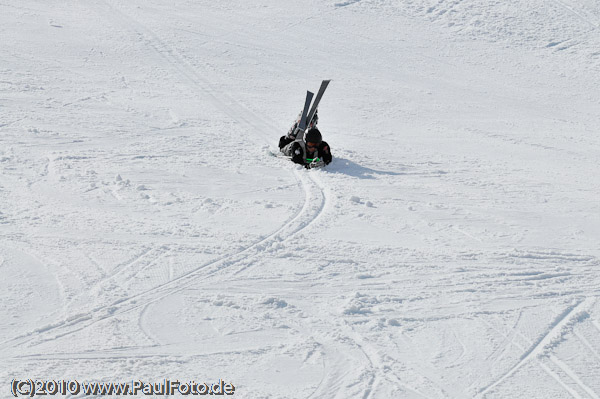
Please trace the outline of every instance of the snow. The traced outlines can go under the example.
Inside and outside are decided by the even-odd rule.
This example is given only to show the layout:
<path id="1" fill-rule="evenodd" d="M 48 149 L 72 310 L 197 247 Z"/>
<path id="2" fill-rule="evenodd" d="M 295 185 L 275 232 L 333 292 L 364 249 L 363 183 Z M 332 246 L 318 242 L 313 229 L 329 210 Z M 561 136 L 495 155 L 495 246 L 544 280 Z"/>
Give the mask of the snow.
<path id="1" fill-rule="evenodd" d="M 600 135 L 600 4 L 587 0 L 455 1 L 325 0 L 231 2 L 110 0 L 49 2 L 33 0 L 0 3 L 0 274 L 0 381 L 6 398 L 12 378 L 65 379 L 87 381 L 227 381 L 234 385 L 237 398 L 565 398 L 600 397 L 600 201 Z M 332 149 L 335 161 L 322 170 L 305 170 L 272 153 L 302 106 L 306 90 L 316 91 L 322 79 L 333 79 L 319 107 L 319 126 Z"/>

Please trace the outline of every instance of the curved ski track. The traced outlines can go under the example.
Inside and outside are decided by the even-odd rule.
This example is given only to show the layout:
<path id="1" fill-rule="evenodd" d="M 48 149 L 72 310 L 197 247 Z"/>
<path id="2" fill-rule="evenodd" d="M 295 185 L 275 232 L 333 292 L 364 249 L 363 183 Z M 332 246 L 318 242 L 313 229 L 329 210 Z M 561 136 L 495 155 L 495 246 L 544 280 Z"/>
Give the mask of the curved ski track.
<path id="1" fill-rule="evenodd" d="M 267 135 L 261 134 L 267 143 L 278 135 L 276 125 L 258 115 L 251 113 L 244 105 L 228 94 L 217 90 L 218 85 L 210 82 L 198 72 L 192 64 L 181 54 L 162 40 L 152 31 L 147 27 L 110 4 L 108 0 L 101 0 L 105 5 L 111 9 L 111 15 L 117 15 L 124 27 L 130 27 L 137 36 L 147 39 L 147 44 L 153 48 L 167 63 L 172 68 L 187 79 L 190 83 L 209 97 L 213 103 L 224 113 L 241 125 L 246 126 L 253 132 L 263 132 L 267 125 L 274 135 Z M 258 247 L 265 248 L 272 243 L 287 241 L 307 228 L 321 215 L 326 207 L 327 197 L 321 183 L 310 174 L 301 173 L 294 169 L 294 175 L 305 194 L 304 201 L 299 212 L 294 215 L 271 234 L 248 247 Z M 224 262 L 231 266 L 240 260 L 225 259 Z M 249 268 L 249 266 L 245 266 L 234 273 L 237 274 Z M 230 257 L 246 251 L 242 250 Z M 317 198 L 312 198 L 315 191 Z M 317 202 L 316 206 L 311 205 Z"/>
<path id="2" fill-rule="evenodd" d="M 366 399 L 373 397 L 381 384 L 386 380 L 394 387 L 399 387 L 413 395 L 427 399 L 431 397 L 403 381 L 392 372 L 381 354 L 358 332 L 347 322 L 340 324 L 332 323 L 330 318 L 314 313 L 314 309 L 299 307 L 304 315 L 309 315 L 309 323 L 303 323 L 301 319 L 289 320 L 294 329 L 302 335 L 311 339 L 317 344 L 323 357 L 323 366 L 322 379 L 315 389 L 307 398 L 351 397 L 347 390 L 361 384 L 361 392 L 360 397 L 356 392 L 352 392 L 352 397 L 359 397 Z"/>
<path id="3" fill-rule="evenodd" d="M 551 345 L 553 341 L 564 333 L 564 329 L 568 327 L 571 323 L 578 323 L 577 319 L 581 313 L 590 309 L 596 299 L 595 297 L 589 297 L 569 307 L 561 314 L 556 318 L 544 335 L 540 337 L 537 341 L 532 343 L 519 331 L 515 331 L 522 339 L 530 345 L 528 349 L 514 341 L 510 342 L 524 351 L 519 360 L 515 365 L 486 386 L 481 388 L 475 398 L 482 398 L 493 389 L 515 373 L 524 365 L 534 359 L 542 369 L 562 386 L 567 391 L 574 397 L 579 396 L 553 372 L 545 365 L 540 361 L 539 357 L 547 347 Z M 595 399 L 599 396 L 581 381 L 570 368 L 553 354 L 548 354 L 547 358 L 559 368 L 567 375 L 582 389 Z M 506 339 L 510 336 L 499 331 L 488 323 L 489 327 L 495 330 L 498 334 Z M 571 325 L 568 330 L 573 330 Z"/>
<path id="4" fill-rule="evenodd" d="M 248 269 L 253 265 L 247 261 L 264 254 L 266 248 L 291 239 L 312 225 L 325 210 L 327 201 L 324 189 L 310 174 L 300 172 L 296 169 L 293 173 L 300 189 L 305 193 L 304 202 L 292 216 L 271 233 L 234 253 L 225 255 L 204 263 L 196 268 L 167 282 L 111 303 L 96 307 L 84 314 L 80 313 L 71 316 L 62 321 L 22 334 L 0 343 L 0 351 L 6 351 L 29 343 L 33 346 L 78 332 L 99 322 L 140 308 L 144 308 L 153 303 L 183 290 L 194 284 L 194 280 L 199 277 L 205 279 L 218 273 L 228 271 L 244 261 L 246 264 L 233 273 L 239 273 Z M 146 41 L 174 71 L 185 77 L 195 87 L 207 95 L 216 106 L 227 115 L 242 125 L 247 126 L 256 132 L 261 132 L 265 125 L 269 125 L 272 132 L 278 131 L 272 124 L 251 113 L 241 104 L 233 98 L 224 93 L 217 94 L 215 87 L 197 72 L 189 62 L 146 27 L 123 13 L 105 0 L 101 0 L 99 5 L 105 6 L 103 11 L 120 20 L 123 27 L 131 30 L 139 37 Z M 120 269 L 114 271 L 97 283 L 110 279 L 121 273 Z M 144 256 L 145 252 L 125 265 L 131 265 Z M 262 135 L 265 140 L 270 137 Z"/>

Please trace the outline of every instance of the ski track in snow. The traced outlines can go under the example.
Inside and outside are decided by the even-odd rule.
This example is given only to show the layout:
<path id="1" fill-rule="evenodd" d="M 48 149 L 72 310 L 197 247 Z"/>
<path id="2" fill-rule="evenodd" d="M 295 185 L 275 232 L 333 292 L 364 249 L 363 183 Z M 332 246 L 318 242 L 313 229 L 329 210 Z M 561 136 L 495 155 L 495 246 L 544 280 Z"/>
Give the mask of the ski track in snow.
<path id="1" fill-rule="evenodd" d="M 123 19 L 122 26 L 133 26 L 139 29 L 135 32 L 141 37 L 147 36 L 151 47 L 177 71 L 187 78 L 197 89 L 210 97 L 213 102 L 226 114 L 252 132 L 263 132 L 265 126 L 269 126 L 269 132 L 262 135 L 267 142 L 271 142 L 277 135 L 277 130 L 271 122 L 265 119 L 261 115 L 251 114 L 250 111 L 232 97 L 223 92 L 218 92 L 219 82 L 210 82 L 205 78 L 179 53 L 159 38 L 149 29 L 134 19 L 125 15 L 114 6 L 110 6 L 108 2 L 102 1 Z M 301 211 L 290 220 L 283 223 L 281 227 L 264 239 L 257 243 L 266 247 L 271 243 L 271 237 L 275 240 L 281 240 L 280 236 L 285 236 L 287 240 L 292 240 L 296 234 L 307 228 L 318 218 L 325 208 L 326 199 L 324 190 L 321 185 L 317 183 L 311 174 L 306 178 L 299 174 L 297 169 L 294 174 L 300 183 L 305 194 L 305 199 Z M 309 205 L 316 201 L 319 205 L 313 210 Z M 312 191 L 318 191 L 315 199 L 308 193 Z"/>
<path id="2" fill-rule="evenodd" d="M 3 5 L 6 41 L 0 73 L 1 113 L 0 118 L 0 270 L 7 278 L 1 295 L 0 352 L 11 366 L 0 369 L 6 379 L 32 372 L 38 377 L 107 381 L 182 379 L 231 380 L 241 397 L 352 398 L 562 397 L 599 398 L 600 359 L 598 218 L 596 165 L 598 158 L 596 77 L 600 59 L 597 50 L 600 7 L 588 1 L 558 0 L 549 3 L 418 0 L 401 3 L 360 1 L 279 3 L 268 0 L 245 4 L 182 1 L 169 4 L 96 0 L 88 3 Z M 308 171 L 265 153 L 297 110 L 296 96 L 327 78 L 333 79 L 320 107 L 320 124 L 334 150 L 334 162 L 323 170 Z"/>
<path id="3" fill-rule="evenodd" d="M 33 332 L 8 340 L 11 345 L 19 345 L 37 338 L 43 342 L 60 338 L 88 327 L 99 321 L 142 307 L 147 308 L 151 303 L 176 293 L 192 284 L 194 278 L 203 277 L 204 279 L 216 273 L 222 273 L 224 268 L 231 268 L 241 261 L 246 261 L 253 256 L 260 256 L 265 249 L 282 241 L 289 241 L 316 221 L 325 208 L 326 199 L 323 188 L 317 184 L 312 176 L 304 176 L 295 171 L 296 178 L 305 193 L 305 199 L 300 211 L 282 224 L 276 231 L 238 252 L 200 266 L 196 269 L 165 284 L 155 286 L 142 293 L 118 301 L 108 305 L 97 307 L 85 316 L 76 315 L 68 317 L 64 323 L 43 327 Z M 107 5 L 114 14 L 120 16 L 123 26 L 135 26 L 140 30 L 135 32 L 141 37 L 145 34 L 151 38 L 150 46 L 178 72 L 183 75 L 200 90 L 209 96 L 226 114 L 255 131 L 261 131 L 263 125 L 252 121 L 253 117 L 229 96 L 219 94 L 228 100 L 228 105 L 214 94 L 215 83 L 210 84 L 204 79 L 184 60 L 148 29 L 133 19 L 126 16 L 107 2 L 101 2 Z M 97 283 L 114 278 L 132 267 L 152 250 L 147 250 L 126 264 L 115 268 L 115 272 Z M 134 278 L 136 274 L 149 267 L 168 253 L 162 250 L 159 257 L 154 258 L 141 268 L 137 269 L 124 279 L 124 283 Z M 242 266 L 235 274 L 245 271 L 249 266 Z M 49 338 L 39 337 L 48 334 L 57 334 Z M 315 198 L 311 195 L 314 190 L 318 191 Z M 115 192 L 111 191 L 116 198 L 121 200 Z M 316 201 L 317 206 L 311 206 Z"/>
<path id="4" fill-rule="evenodd" d="M 587 317 L 587 312 L 596 302 L 596 298 L 587 298 L 572 306 L 569 306 L 565 311 L 561 313 L 551 325 L 545 334 L 539 338 L 536 342 L 532 343 L 517 330 L 513 330 L 520 338 L 532 346 L 527 349 L 511 340 L 510 343 L 514 343 L 519 348 L 524 351 L 519 360 L 519 362 L 493 382 L 481 390 L 477 397 L 485 397 L 486 393 L 491 391 L 520 369 L 524 365 L 530 361 L 535 360 L 545 372 L 552 376 L 563 388 L 573 395 L 579 396 L 561 380 L 559 376 L 554 373 L 545 365 L 541 362 L 541 358 L 548 358 L 571 378 L 578 385 L 589 395 L 595 398 L 599 397 L 587 386 L 586 386 L 568 366 L 554 355 L 546 353 L 548 348 L 556 345 L 566 333 L 574 331 L 574 323 L 580 322 L 582 317 Z M 505 339 L 509 338 L 500 333 Z"/>

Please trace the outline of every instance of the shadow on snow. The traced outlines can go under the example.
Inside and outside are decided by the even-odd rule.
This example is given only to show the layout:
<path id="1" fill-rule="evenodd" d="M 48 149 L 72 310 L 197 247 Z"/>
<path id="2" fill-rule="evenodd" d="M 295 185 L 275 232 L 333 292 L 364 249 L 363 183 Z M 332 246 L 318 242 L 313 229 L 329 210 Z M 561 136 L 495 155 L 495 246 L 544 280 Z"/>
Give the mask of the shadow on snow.
<path id="1" fill-rule="evenodd" d="M 324 170 L 329 173 L 338 173 L 362 179 L 374 179 L 380 176 L 397 176 L 418 175 L 426 177 L 439 177 L 442 175 L 447 174 L 447 172 L 439 169 L 427 170 L 415 170 L 415 166 L 405 165 L 400 165 L 400 171 L 387 171 L 374 169 L 363 166 L 349 159 L 341 157 L 335 157 L 335 155 L 333 160 Z M 437 164 L 428 162 L 427 165 L 432 166 Z"/>
<path id="2" fill-rule="evenodd" d="M 365 167 L 351 160 L 344 158 L 334 157 L 333 161 L 327 166 L 325 170 L 330 173 L 339 173 L 363 179 L 374 179 L 376 175 L 404 175 L 408 173 L 388 171 L 383 171 Z"/>

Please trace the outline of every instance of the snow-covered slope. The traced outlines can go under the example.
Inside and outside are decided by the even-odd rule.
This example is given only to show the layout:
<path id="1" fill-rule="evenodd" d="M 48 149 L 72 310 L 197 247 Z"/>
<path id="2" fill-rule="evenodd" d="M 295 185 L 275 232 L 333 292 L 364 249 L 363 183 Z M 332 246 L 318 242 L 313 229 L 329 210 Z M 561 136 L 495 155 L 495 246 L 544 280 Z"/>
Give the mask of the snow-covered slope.
<path id="1" fill-rule="evenodd" d="M 9 397 L 12 378 L 100 381 L 225 380 L 236 386 L 235 397 L 252 398 L 564 398 L 600 397 L 600 173 L 600 4 L 590 0 L 432 1 L 344 0 L 320 1 L 133 1 L 101 0 L 52 2 L 33 0 L 0 3 L 0 328 L 0 397 Z M 333 79 L 319 109 L 320 127 L 333 152 L 335 161 L 323 170 L 305 170 L 271 154 L 302 106 L 306 89 L 316 91 L 322 79 Z"/>

